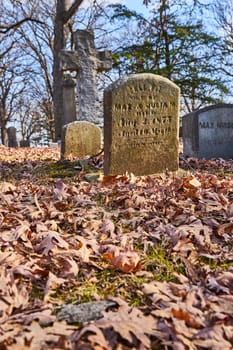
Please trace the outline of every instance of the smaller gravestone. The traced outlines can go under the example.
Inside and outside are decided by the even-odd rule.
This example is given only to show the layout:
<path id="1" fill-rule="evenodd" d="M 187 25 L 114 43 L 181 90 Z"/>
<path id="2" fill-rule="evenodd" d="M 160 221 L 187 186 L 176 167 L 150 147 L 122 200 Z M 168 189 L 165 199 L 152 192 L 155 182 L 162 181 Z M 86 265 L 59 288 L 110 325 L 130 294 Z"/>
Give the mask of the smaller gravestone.
<path id="1" fill-rule="evenodd" d="M 20 147 L 30 147 L 30 140 L 28 139 L 24 140 L 20 140 Z"/>
<path id="2" fill-rule="evenodd" d="M 78 121 L 71 123 L 64 126 L 62 131 L 61 150 L 61 157 L 62 159 L 70 157 L 76 158 L 95 155 L 100 151 L 101 147 L 101 129 L 95 125 L 91 123 L 83 121 Z"/>
<path id="3" fill-rule="evenodd" d="M 75 93 L 76 81 L 70 76 L 65 76 L 63 80 L 63 125 L 73 122 L 77 120 L 76 116 L 76 112 Z"/>
<path id="4" fill-rule="evenodd" d="M 16 128 L 12 126 L 13 127 L 8 127 L 7 129 L 8 143 L 8 147 L 18 147 L 17 134 L 17 130 Z"/>
<path id="5" fill-rule="evenodd" d="M 205 159 L 218 158 L 229 159 L 233 158 L 233 104 L 218 104 L 203 108 L 188 114 L 182 118 L 182 126 L 183 148 L 184 156 L 190 157 L 205 158 Z"/>
<path id="6" fill-rule="evenodd" d="M 115 175 L 119 174 L 123 174 L 127 172 L 136 175 L 145 175 L 163 172 L 167 170 L 175 172 L 178 168 L 179 101 L 179 88 L 172 82 L 167 79 L 157 75 L 145 73 L 132 75 L 118 80 L 107 88 L 104 93 L 104 171 L 105 175 L 111 174 Z"/>

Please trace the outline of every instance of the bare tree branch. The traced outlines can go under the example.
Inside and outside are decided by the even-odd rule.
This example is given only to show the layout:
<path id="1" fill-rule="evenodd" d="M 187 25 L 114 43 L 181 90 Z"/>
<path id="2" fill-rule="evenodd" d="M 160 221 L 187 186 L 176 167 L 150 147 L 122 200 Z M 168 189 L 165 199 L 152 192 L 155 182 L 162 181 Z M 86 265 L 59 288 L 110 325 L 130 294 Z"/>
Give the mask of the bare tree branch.
<path id="1" fill-rule="evenodd" d="M 13 48 L 14 44 L 13 41 L 8 48 L 4 51 L 0 53 L 0 59 L 1 59 Z"/>
<path id="2" fill-rule="evenodd" d="M 84 1 L 82 0 L 76 0 L 71 6 L 65 14 L 63 20 L 64 20 L 64 24 L 65 23 L 74 15 L 78 8 L 81 4 Z"/>
<path id="3" fill-rule="evenodd" d="M 5 34 L 9 32 L 9 31 L 13 29 L 13 30 L 17 30 L 20 26 L 26 22 L 30 21 L 31 22 L 35 22 L 40 24 L 44 24 L 45 23 L 40 21 L 40 20 L 29 17 L 27 17 L 13 24 L 9 25 L 0 25 L 0 34 Z"/>

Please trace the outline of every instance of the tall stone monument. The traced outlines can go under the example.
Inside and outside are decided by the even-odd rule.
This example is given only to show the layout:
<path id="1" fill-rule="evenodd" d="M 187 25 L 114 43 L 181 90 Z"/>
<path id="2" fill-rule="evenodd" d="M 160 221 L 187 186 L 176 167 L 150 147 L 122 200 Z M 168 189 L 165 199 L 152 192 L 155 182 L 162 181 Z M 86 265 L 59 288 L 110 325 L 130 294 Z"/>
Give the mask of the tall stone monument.
<path id="1" fill-rule="evenodd" d="M 123 174 L 127 172 L 136 175 L 145 175 L 164 172 L 165 171 L 177 171 L 178 165 L 179 102 L 180 93 L 179 89 L 174 83 L 167 79 L 157 75 L 147 73 L 143 74 L 136 74 L 120 79 L 109 86 L 104 93 L 104 171 L 105 175 L 112 174 Z"/>
<path id="2" fill-rule="evenodd" d="M 76 83 L 74 79 L 69 75 L 65 75 L 63 81 L 63 125 L 73 122 L 77 120 L 76 113 L 76 101 L 75 92 Z"/>
<path id="3" fill-rule="evenodd" d="M 18 147 L 17 134 L 17 129 L 14 127 L 12 126 L 7 128 L 8 142 L 8 147 Z"/>
<path id="4" fill-rule="evenodd" d="M 110 70 L 112 66 L 112 62 L 111 51 L 106 50 L 104 51 L 97 51 L 95 47 L 94 38 L 94 34 L 92 31 L 82 30 L 77 30 L 74 35 L 75 45 L 75 51 L 61 51 L 61 57 L 62 67 L 63 71 L 77 71 L 77 84 L 78 106 L 78 116 L 76 119 L 83 121 L 87 121 L 92 123 L 96 123 L 96 119 L 97 102 L 98 98 L 96 77 L 98 73 Z M 65 116 L 64 120 L 66 120 Z"/>

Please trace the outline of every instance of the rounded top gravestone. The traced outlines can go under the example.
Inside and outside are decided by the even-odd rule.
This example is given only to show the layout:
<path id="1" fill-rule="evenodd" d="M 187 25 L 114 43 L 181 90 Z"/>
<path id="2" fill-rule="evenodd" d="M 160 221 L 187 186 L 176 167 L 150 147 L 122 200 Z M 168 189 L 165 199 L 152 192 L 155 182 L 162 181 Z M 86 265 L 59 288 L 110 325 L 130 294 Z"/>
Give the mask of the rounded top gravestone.
<path id="1" fill-rule="evenodd" d="M 137 175 L 145 175 L 164 172 L 165 171 L 176 171 L 178 168 L 178 140 L 179 106 L 180 92 L 179 87 L 169 80 L 163 77 L 156 75 L 147 73 L 131 75 L 118 80 L 107 88 L 104 93 L 104 151 L 105 155 L 104 168 L 105 175 L 110 174 L 123 174 L 127 172 Z"/>
<path id="2" fill-rule="evenodd" d="M 61 150 L 61 157 L 62 159 L 66 158 L 70 156 L 75 157 L 79 157 L 92 156 L 99 152 L 101 148 L 101 129 L 94 124 L 84 121 L 75 121 L 77 122 L 70 123 L 64 126 L 62 131 Z"/>

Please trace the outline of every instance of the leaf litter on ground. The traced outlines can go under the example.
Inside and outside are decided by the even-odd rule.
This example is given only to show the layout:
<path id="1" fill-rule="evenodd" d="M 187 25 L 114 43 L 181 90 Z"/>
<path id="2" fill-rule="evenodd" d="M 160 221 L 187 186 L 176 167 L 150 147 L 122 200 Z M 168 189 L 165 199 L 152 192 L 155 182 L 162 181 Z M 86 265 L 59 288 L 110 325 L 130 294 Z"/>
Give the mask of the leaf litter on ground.
<path id="1" fill-rule="evenodd" d="M 72 160 L 69 164 L 69 173 L 64 166 L 60 177 L 59 148 L 22 148 L 12 149 L 1 146 L 0 181 L 0 349 L 114 349 L 118 350 L 135 349 L 233 349 L 233 195 L 233 161 L 185 159 L 181 158 L 180 167 L 184 169 L 181 176 L 172 175 L 136 177 L 132 174 L 121 176 L 100 176 L 98 181 L 86 182 L 86 169 L 72 171 Z M 58 312 L 67 306 L 71 307 L 97 307 L 99 313 L 89 313 L 87 320 L 69 322 Z M 95 159 L 90 157 L 88 169 L 94 173 L 102 168 L 103 156 Z M 102 303 L 111 307 L 102 308 Z"/>

